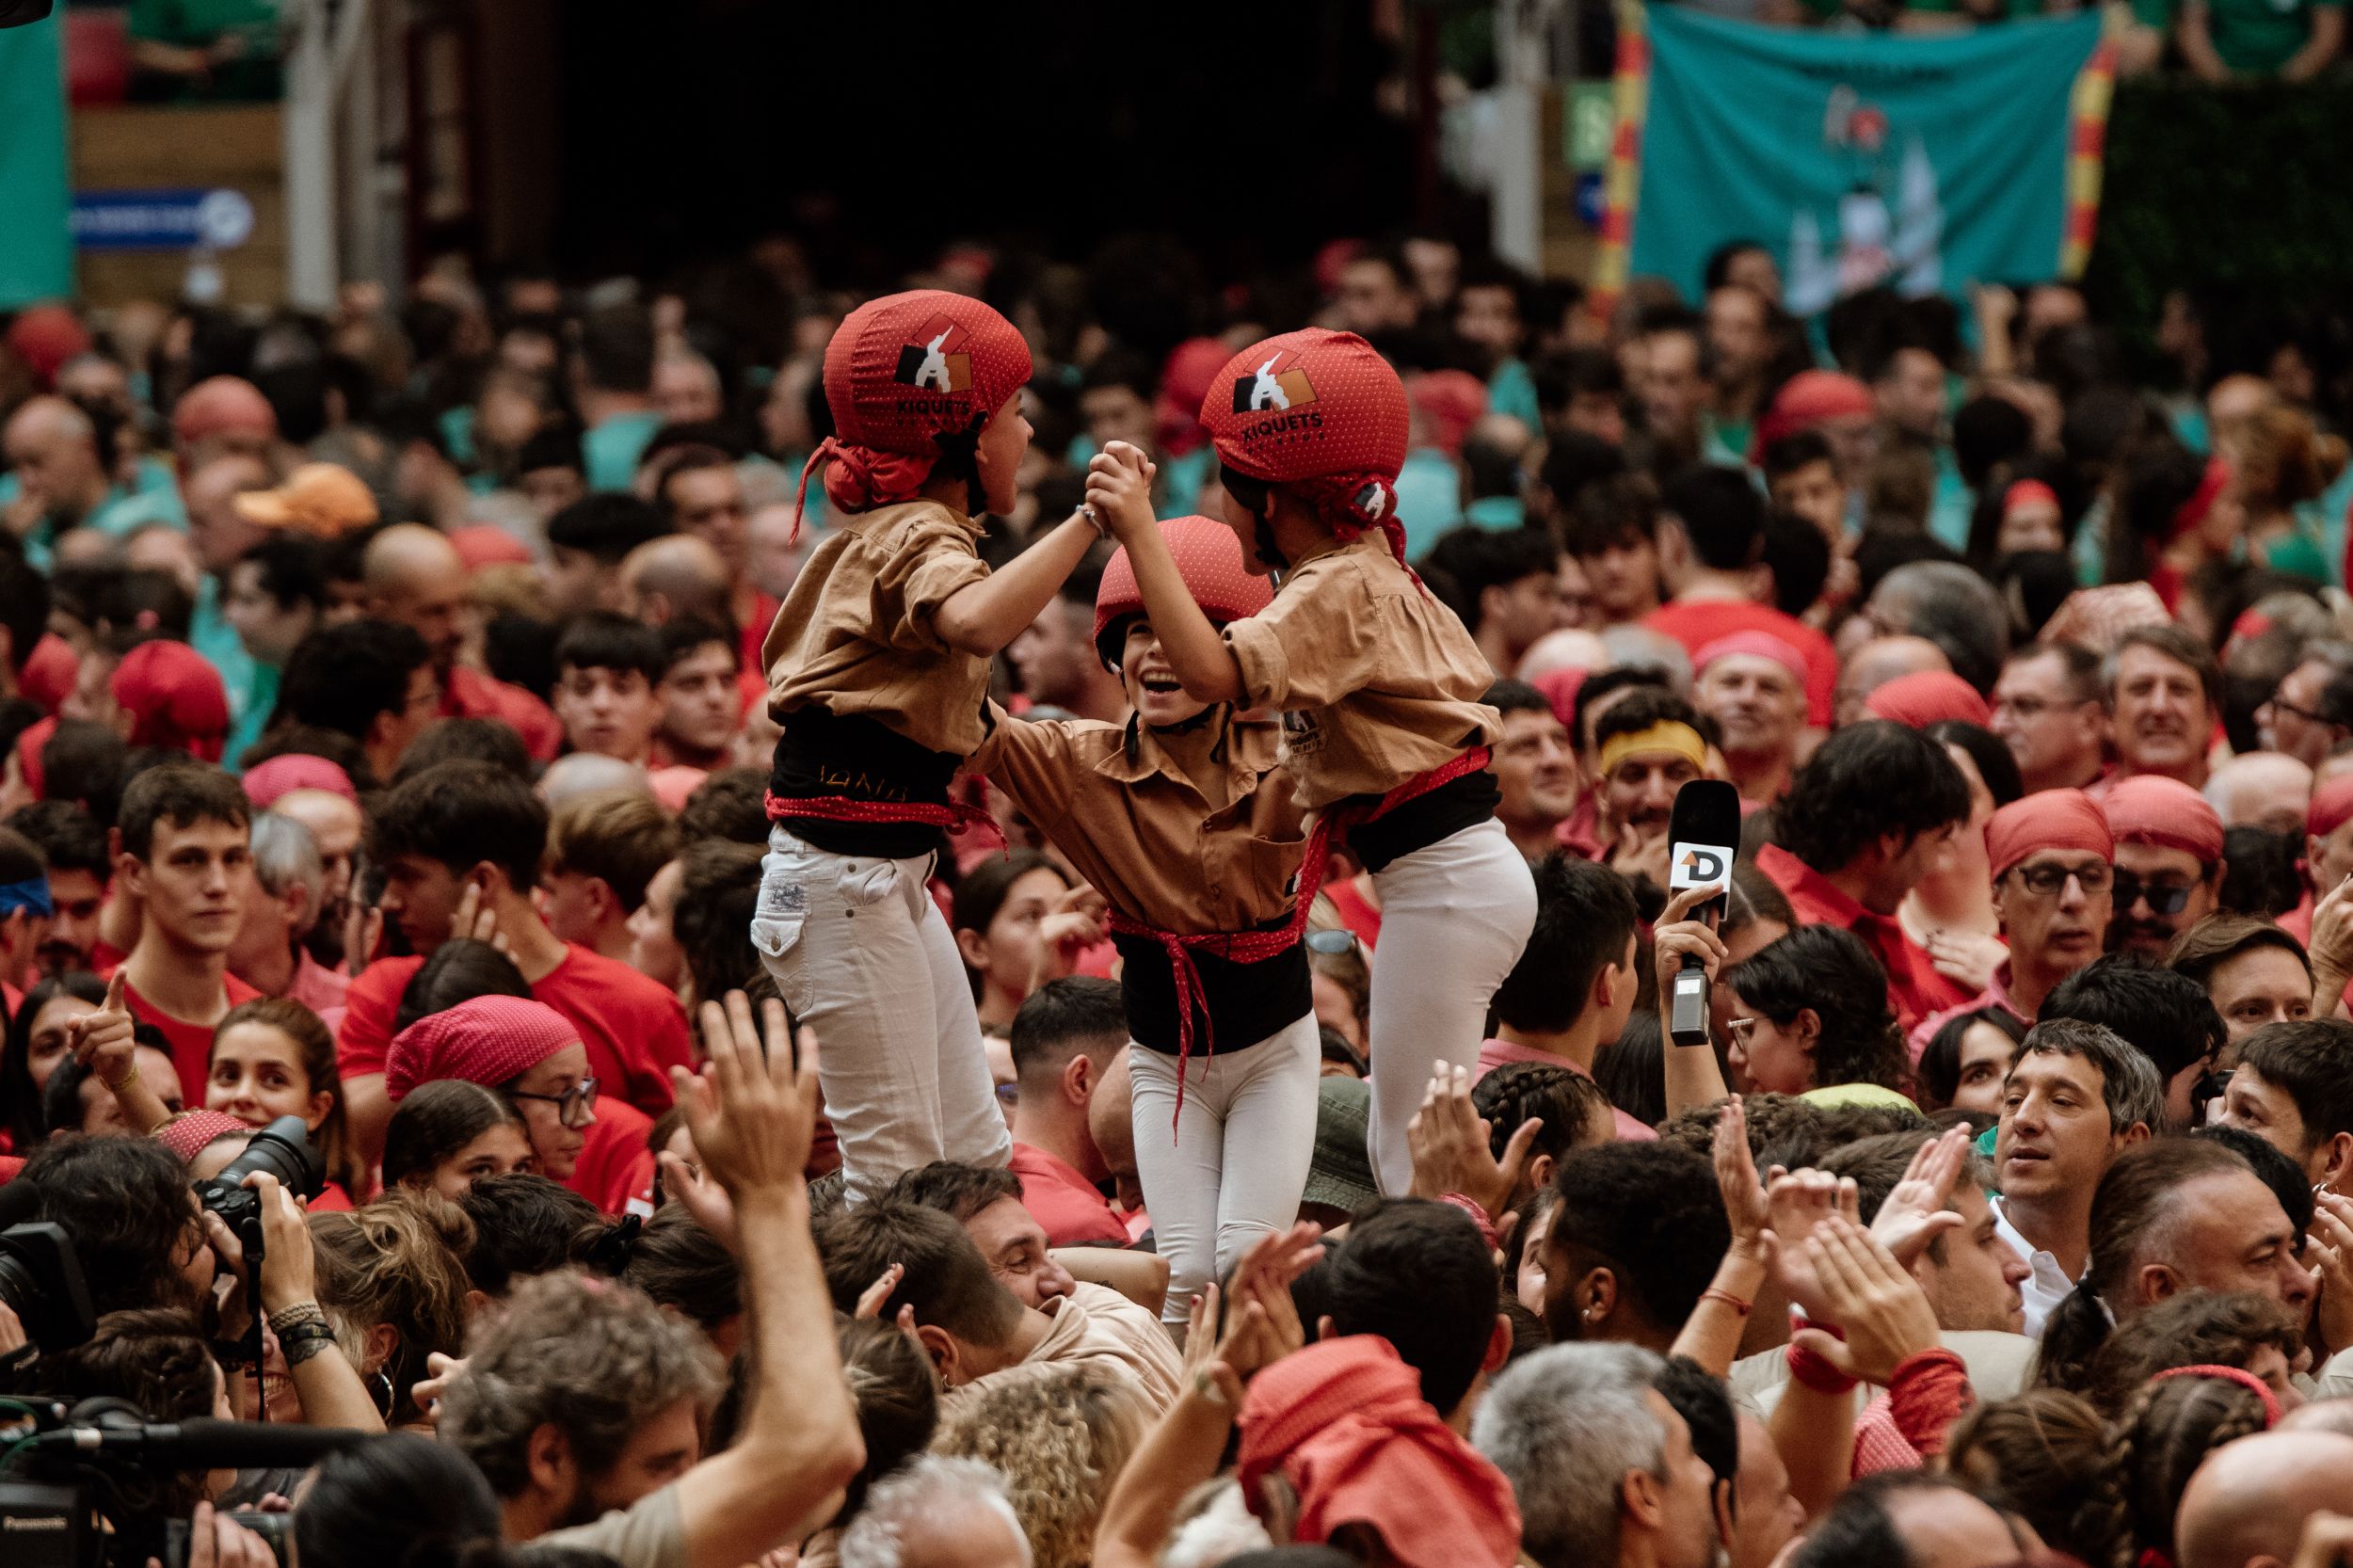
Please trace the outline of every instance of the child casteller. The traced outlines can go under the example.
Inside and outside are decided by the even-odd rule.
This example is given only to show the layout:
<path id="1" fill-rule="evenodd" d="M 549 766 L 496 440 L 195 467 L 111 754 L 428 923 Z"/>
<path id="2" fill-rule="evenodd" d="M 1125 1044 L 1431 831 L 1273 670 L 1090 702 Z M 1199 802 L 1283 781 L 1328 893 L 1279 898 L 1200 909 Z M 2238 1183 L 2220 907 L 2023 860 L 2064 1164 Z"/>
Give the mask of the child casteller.
<path id="1" fill-rule="evenodd" d="M 925 889 L 941 832 L 979 814 L 950 801 L 950 780 L 985 733 L 983 712 L 992 657 L 1032 622 L 1099 535 L 1082 512 L 1071 516 L 995 574 L 978 557 L 983 514 L 1010 512 L 1032 430 L 1018 405 L 1032 361 L 1021 334 L 986 304 L 940 291 L 917 291 L 879 298 L 851 312 L 829 341 L 822 379 L 837 430 L 812 456 L 801 483 L 824 461 L 825 494 L 840 518 L 800 572 L 762 644 L 771 712 L 781 727 L 767 797 L 773 830 L 751 936 L 789 1008 L 816 1032 L 826 1111 L 839 1135 L 851 1201 L 872 1198 L 899 1173 L 939 1160 L 1001 1167 L 1011 1154 L 964 968 L 947 924 Z"/>
<path id="2" fill-rule="evenodd" d="M 1195 604 L 1151 512 L 1145 465 L 1136 449 L 1116 441 L 1090 465 L 1086 499 L 1128 551 L 1148 618 L 1172 671 L 1195 700 L 1281 711 L 1285 759 L 1300 808 L 1315 819 L 1305 873 L 1321 872 L 1321 846 L 1339 839 L 1370 874 L 1383 917 L 1371 987 L 1372 1167 L 1384 1192 L 1406 1192 L 1411 1175 L 1406 1135 L 1436 1061 L 1475 1062 L 1490 999 L 1519 956 L 1534 922 L 1537 903 L 1529 870 L 1493 814 L 1499 793 L 1489 765 L 1500 718 L 1481 700 L 1493 673 L 1465 629 L 1405 566 L 1395 484 L 1406 453 L 1410 411 L 1400 377 L 1356 335 L 1310 328 L 1271 338 L 1235 355 L 1213 383 L 1200 413 L 1219 458 L 1225 514 L 1252 572 L 1280 574 L 1268 609 L 1216 628 Z"/>
<path id="3" fill-rule="evenodd" d="M 1094 640 L 1104 665 L 1120 675 L 1132 712 L 1125 722 L 1016 720 L 992 708 L 993 732 L 971 759 L 1108 902 L 1128 1024 L 1135 1160 L 1159 1250 L 1171 1269 L 1163 1319 L 1182 1325 L 1193 1298 L 1227 1272 L 1254 1240 L 1294 1223 L 1312 1160 L 1321 1055 L 1292 886 L 1305 848 L 1302 819 L 1279 767 L 1276 726 L 1188 696 L 1163 656 L 1125 550 L 1111 557 L 1097 591 Z M 1192 601 L 1217 625 L 1264 611 L 1272 597 L 1265 578 L 1247 571 L 1232 530 L 1203 517 L 1185 517 L 1159 524 Z"/>

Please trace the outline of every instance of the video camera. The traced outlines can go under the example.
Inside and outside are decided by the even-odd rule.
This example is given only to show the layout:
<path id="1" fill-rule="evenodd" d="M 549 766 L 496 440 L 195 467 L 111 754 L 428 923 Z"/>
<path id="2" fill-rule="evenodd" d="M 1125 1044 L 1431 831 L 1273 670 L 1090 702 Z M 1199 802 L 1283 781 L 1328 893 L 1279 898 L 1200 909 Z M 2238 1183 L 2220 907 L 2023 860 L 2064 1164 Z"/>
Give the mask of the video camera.
<path id="1" fill-rule="evenodd" d="M 152 1424 L 136 1405 L 117 1399 L 92 1399 L 70 1407 L 52 1402 L 37 1408 L 35 1432 L 12 1446 L 0 1464 L 0 1556 L 9 1568 L 142 1568 L 151 1557 L 167 1568 L 184 1568 L 188 1560 L 189 1522 L 155 1512 L 156 1480 L 163 1473 L 213 1468 L 306 1467 L 331 1452 L 371 1441 L 374 1434 L 346 1430 L 203 1419 Z M 288 1560 L 291 1514 L 240 1509 L 220 1514 L 264 1537 L 280 1564 Z"/>
<path id="2" fill-rule="evenodd" d="M 61 1227 L 49 1222 L 22 1224 L 0 1232 L 0 1302 L 15 1314 L 40 1354 L 54 1354 L 85 1343 L 95 1332 L 95 1315 L 72 1242 Z"/>

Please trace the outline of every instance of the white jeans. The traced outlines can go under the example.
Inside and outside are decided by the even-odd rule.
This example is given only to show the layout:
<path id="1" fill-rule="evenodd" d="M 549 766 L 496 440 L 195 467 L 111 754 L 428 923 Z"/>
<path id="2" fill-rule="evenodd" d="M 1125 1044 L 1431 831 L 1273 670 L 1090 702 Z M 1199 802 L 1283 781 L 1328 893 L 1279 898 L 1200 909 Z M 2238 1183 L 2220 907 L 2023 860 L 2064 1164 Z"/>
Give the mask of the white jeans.
<path id="1" fill-rule="evenodd" d="M 1131 1120 L 1139 1176 L 1159 1251 L 1171 1268 L 1162 1320 L 1177 1326 L 1187 1321 L 1191 1298 L 1225 1272 L 1256 1239 L 1295 1223 L 1313 1152 L 1321 1054 L 1317 1022 L 1309 1013 L 1273 1035 L 1243 1048 L 1193 1056 L 1188 1065 L 1181 1115 L 1177 1108 L 1177 1059 L 1138 1045 L 1130 1047 Z"/>
<path id="2" fill-rule="evenodd" d="M 1406 1127 L 1418 1109 L 1436 1061 L 1470 1066 L 1477 1062 L 1491 998 L 1521 955 L 1536 918 L 1536 894 L 1529 866 L 1498 823 L 1491 818 L 1395 860 L 1372 877 L 1381 904 L 1381 928 L 1371 973 L 1369 1042 L 1371 1110 L 1369 1142 L 1373 1173 L 1384 1194 L 1403 1195 L 1412 1182 Z"/>
<path id="3" fill-rule="evenodd" d="M 998 1107 L 967 974 L 948 925 L 926 889 L 932 856 L 898 860 L 835 854 L 813 848 L 779 825 L 772 834 L 750 936 L 790 1010 L 817 1033 L 825 1111 L 840 1139 L 848 1202 L 870 1200 L 902 1172 L 940 1160 L 1002 1167 L 1010 1158 L 1010 1135 Z"/>

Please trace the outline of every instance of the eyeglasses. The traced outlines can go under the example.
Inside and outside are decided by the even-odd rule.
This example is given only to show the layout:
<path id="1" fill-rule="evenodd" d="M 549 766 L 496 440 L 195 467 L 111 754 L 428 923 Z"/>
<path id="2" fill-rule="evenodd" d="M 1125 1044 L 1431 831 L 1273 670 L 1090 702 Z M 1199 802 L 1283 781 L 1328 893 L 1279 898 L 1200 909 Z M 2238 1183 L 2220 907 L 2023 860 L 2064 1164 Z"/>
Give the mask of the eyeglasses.
<path id="1" fill-rule="evenodd" d="M 1729 1020 L 1727 1030 L 1732 1042 L 1746 1049 L 1750 1044 L 1754 1030 L 1760 1019 L 1755 1016 L 1744 1016 Z"/>
<path id="2" fill-rule="evenodd" d="M 2113 880 L 2115 908 L 2129 911 L 2137 903 L 2145 899 L 2153 912 L 2164 916 L 2180 914 L 2200 883 L 2144 882 L 2130 873 L 2118 872 Z"/>
<path id="3" fill-rule="evenodd" d="M 541 1101 L 556 1105 L 560 1123 L 568 1128 L 578 1128 L 593 1124 L 599 1081 L 593 1077 L 585 1077 L 559 1095 L 533 1094 L 510 1090 L 508 1094 L 511 1099 Z"/>
<path id="4" fill-rule="evenodd" d="M 2046 864 L 2015 868 L 2015 874 L 2022 886 L 2038 896 L 2058 895 L 2070 878 L 2073 879 L 2087 895 L 2095 895 L 2110 887 L 2113 872 L 2110 866 L 2103 862 L 2074 867 Z"/>
<path id="5" fill-rule="evenodd" d="M 2268 706 L 2277 712 L 2292 714 L 2311 724 L 2326 727 L 2333 722 L 2321 712 L 2297 705 L 2276 694 L 2268 699 Z"/>

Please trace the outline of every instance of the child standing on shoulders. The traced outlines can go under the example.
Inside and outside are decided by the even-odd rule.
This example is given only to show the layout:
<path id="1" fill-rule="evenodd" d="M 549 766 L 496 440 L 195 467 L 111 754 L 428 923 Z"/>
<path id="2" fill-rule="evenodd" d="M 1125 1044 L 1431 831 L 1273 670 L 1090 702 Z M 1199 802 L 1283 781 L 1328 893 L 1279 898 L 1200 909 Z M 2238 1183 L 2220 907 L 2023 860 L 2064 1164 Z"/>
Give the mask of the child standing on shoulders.
<path id="1" fill-rule="evenodd" d="M 1221 463 L 1225 513 L 1251 572 L 1283 575 L 1267 610 L 1216 628 L 1194 603 L 1152 513 L 1142 454 L 1116 441 L 1091 464 L 1086 499 L 1129 551 L 1144 607 L 1170 668 L 1194 700 L 1282 711 L 1285 757 L 1299 808 L 1316 817 L 1305 862 L 1313 877 L 1335 833 L 1371 874 L 1383 914 L 1381 957 L 1373 968 L 1369 1152 L 1383 1192 L 1402 1194 L 1412 1179 L 1405 1128 L 1418 1109 L 1434 1063 L 1476 1060 L 1489 1000 L 1518 957 L 1535 920 L 1536 896 L 1528 867 L 1493 814 L 1500 794 L 1488 762 L 1500 720 L 1481 699 L 1493 672 L 1465 630 L 1405 566 L 1395 484 L 1406 453 L 1409 409 L 1398 375 L 1363 339 L 1313 328 L 1271 338 L 1234 357 L 1213 384 L 1201 412 Z"/>
<path id="2" fill-rule="evenodd" d="M 973 814 L 950 803 L 950 779 L 982 738 L 990 660 L 1044 609 L 1099 533 L 1081 512 L 1048 532 L 994 575 L 977 555 L 984 514 L 1014 508 L 1016 470 L 1032 433 L 1018 403 L 1032 364 L 1025 340 L 997 311 L 963 296 L 919 290 L 869 302 L 844 319 L 826 349 L 823 380 L 838 433 L 818 447 L 802 480 L 828 458 L 824 489 L 839 519 L 795 580 L 762 646 L 772 713 L 781 728 L 767 798 L 773 831 L 751 935 L 788 1007 L 818 1034 L 826 1111 L 840 1138 L 850 1201 L 865 1201 L 904 1171 L 941 1159 L 1000 1167 L 1010 1151 L 963 966 L 950 931 L 925 888 L 942 830 Z"/>
<path id="3" fill-rule="evenodd" d="M 968 764 L 991 778 L 1109 904 L 1129 1037 L 1135 1160 L 1160 1252 L 1170 1263 L 1163 1320 L 1183 1325 L 1192 1298 L 1230 1268 L 1254 1240 L 1294 1223 L 1312 1158 L 1321 1052 L 1291 887 L 1305 847 L 1300 814 L 1279 772 L 1280 737 L 1273 724 L 1238 719 L 1232 703 L 1197 700 L 1184 690 L 1163 654 L 1124 549 L 1106 567 L 1096 599 L 1094 643 L 1106 666 L 1121 678 L 1132 713 L 1122 725 L 1096 721 L 1020 722 L 992 708 L 993 730 Z M 1158 525 L 1191 601 L 1216 626 L 1264 611 L 1273 597 L 1265 579 L 1248 573 L 1232 531 L 1203 517 L 1185 517 Z"/>

